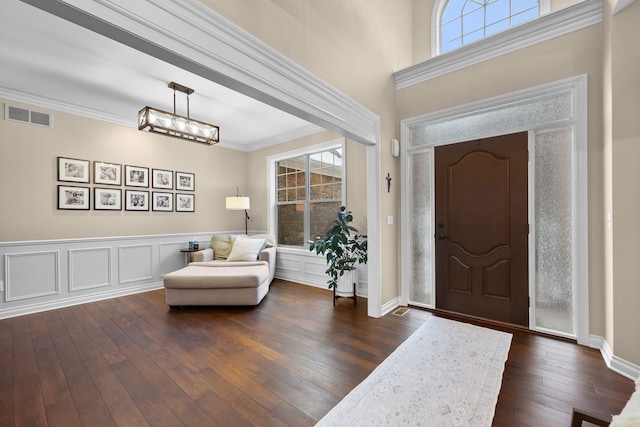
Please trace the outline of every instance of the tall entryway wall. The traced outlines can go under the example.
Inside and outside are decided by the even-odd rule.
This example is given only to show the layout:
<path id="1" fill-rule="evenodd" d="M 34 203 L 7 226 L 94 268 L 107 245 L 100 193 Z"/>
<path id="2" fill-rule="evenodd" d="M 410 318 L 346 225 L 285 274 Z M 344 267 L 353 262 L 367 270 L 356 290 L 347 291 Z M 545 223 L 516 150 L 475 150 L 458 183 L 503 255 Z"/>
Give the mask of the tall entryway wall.
<path id="1" fill-rule="evenodd" d="M 402 303 L 436 309 L 435 241 L 434 154 L 435 147 L 518 132 L 528 132 L 528 214 L 530 230 L 529 239 L 529 295 L 531 303 L 528 314 L 530 328 L 577 339 L 586 344 L 589 336 L 588 299 L 587 162 L 587 97 L 586 76 L 580 76 L 447 110 L 405 120 L 401 124 L 402 139 L 401 166 L 405 190 L 402 194 Z"/>

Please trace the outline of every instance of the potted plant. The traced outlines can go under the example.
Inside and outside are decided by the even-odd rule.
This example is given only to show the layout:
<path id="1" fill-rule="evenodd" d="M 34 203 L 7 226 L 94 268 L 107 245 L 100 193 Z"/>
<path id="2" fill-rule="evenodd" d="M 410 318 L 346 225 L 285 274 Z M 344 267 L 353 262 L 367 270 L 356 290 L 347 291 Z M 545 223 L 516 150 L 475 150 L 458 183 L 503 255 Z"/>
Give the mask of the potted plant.
<path id="1" fill-rule="evenodd" d="M 335 219 L 333 227 L 328 230 L 324 238 L 316 237 L 316 239 L 308 242 L 310 245 L 310 250 L 326 256 L 327 268 L 326 272 L 329 276 L 328 285 L 328 289 L 333 289 L 335 294 L 338 287 L 339 278 L 347 272 L 351 272 L 356 269 L 355 264 L 367 263 L 367 235 L 358 235 L 358 230 L 349 224 L 353 219 L 352 213 L 342 206 Z"/>

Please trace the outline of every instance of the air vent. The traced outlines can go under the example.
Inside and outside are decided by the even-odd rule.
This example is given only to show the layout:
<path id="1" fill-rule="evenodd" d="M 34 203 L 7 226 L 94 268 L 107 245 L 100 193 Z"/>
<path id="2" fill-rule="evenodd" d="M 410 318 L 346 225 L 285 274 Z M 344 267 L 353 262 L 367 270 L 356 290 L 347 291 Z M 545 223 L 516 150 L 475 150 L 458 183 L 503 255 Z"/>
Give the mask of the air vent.
<path id="1" fill-rule="evenodd" d="M 399 307 L 391 313 L 392 314 L 398 316 L 403 316 L 409 312 L 409 308 L 405 307 Z"/>
<path id="2" fill-rule="evenodd" d="M 52 128 L 52 114 L 44 113 L 5 104 L 5 119 L 8 120 Z"/>

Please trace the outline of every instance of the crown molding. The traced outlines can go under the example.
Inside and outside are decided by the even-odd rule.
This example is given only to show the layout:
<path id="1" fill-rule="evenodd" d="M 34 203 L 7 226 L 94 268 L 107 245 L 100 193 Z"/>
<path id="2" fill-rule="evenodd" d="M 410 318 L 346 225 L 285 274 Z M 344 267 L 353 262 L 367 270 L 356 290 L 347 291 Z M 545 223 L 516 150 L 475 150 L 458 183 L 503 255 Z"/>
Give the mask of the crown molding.
<path id="1" fill-rule="evenodd" d="M 19 102 L 33 106 L 71 114 L 127 127 L 137 128 L 137 121 L 128 117 L 116 115 L 100 110 L 71 103 L 57 99 L 36 94 L 12 89 L 4 86 L 0 86 L 0 97 L 9 101 Z M 243 144 L 226 141 L 219 142 L 216 146 L 245 152 L 253 151 L 313 134 L 323 131 L 324 129 L 316 125 L 310 124 L 300 128 L 284 133 L 250 144 Z"/>
<path id="2" fill-rule="evenodd" d="M 399 71 L 393 74 L 397 90 L 409 87 L 470 66 L 546 41 L 601 23 L 603 14 L 603 0 L 586 0 L 574 5 L 549 14 L 489 37 Z"/>
<path id="3" fill-rule="evenodd" d="M 637 0 L 617 0 L 612 12 L 612 16 L 618 13 L 628 6 L 635 2 Z"/>
<path id="4" fill-rule="evenodd" d="M 176 66 L 239 92 L 312 123 L 366 144 L 377 144 L 379 117 L 374 113 L 303 68 L 196 0 L 150 0 L 143 2 L 133 2 L 129 0 L 20 0 L 24 2 Z"/>
<path id="5" fill-rule="evenodd" d="M 137 121 L 130 118 L 131 117 L 117 115 L 96 109 L 60 100 L 55 98 L 47 97 L 33 93 L 17 90 L 0 85 L 0 97 L 9 100 L 57 111 L 107 122 L 128 127 L 137 127 Z"/>

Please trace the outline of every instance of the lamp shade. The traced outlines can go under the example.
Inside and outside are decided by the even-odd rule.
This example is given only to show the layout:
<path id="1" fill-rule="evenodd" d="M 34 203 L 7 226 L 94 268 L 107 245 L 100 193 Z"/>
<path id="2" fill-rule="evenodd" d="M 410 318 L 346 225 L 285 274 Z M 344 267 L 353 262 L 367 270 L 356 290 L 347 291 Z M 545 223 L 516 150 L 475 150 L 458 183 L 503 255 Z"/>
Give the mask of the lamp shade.
<path id="1" fill-rule="evenodd" d="M 231 210 L 246 210 L 250 209 L 250 197 L 234 196 L 231 197 L 226 197 L 226 209 Z"/>

